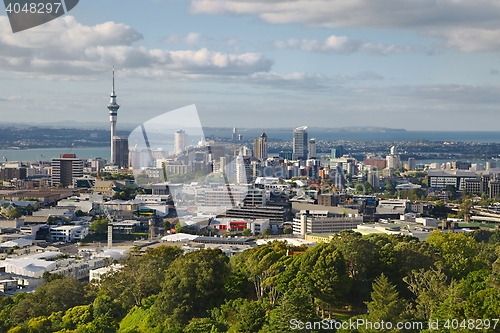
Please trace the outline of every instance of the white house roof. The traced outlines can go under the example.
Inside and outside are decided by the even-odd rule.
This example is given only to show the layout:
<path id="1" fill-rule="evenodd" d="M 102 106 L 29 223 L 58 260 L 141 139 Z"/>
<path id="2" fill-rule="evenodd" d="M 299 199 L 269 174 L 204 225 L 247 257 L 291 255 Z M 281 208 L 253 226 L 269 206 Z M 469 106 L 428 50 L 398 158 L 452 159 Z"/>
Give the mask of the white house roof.
<path id="1" fill-rule="evenodd" d="M 61 254 L 58 252 L 45 252 L 32 255 L 16 257 L 17 258 L 7 258 L 0 262 L 0 267 L 5 267 L 5 272 L 10 273 L 27 276 L 34 277 L 39 277 L 46 271 L 53 271 L 56 267 L 56 261 L 48 261 L 44 259 L 54 257 Z"/>
<path id="2" fill-rule="evenodd" d="M 175 242 L 178 241 L 178 242 L 185 241 L 190 241 L 198 237 L 199 236 L 182 233 L 177 233 L 179 234 L 174 234 L 165 236 L 160 239 L 163 241 Z"/>
<path id="3" fill-rule="evenodd" d="M 96 257 L 109 257 L 115 260 L 118 260 L 124 258 L 126 254 L 131 249 L 127 248 L 112 247 L 111 249 L 105 249 L 104 251 L 97 254 Z"/>
<path id="4" fill-rule="evenodd" d="M 406 184 L 401 184 L 396 186 L 395 188 L 399 190 L 399 189 L 408 190 L 421 188 L 421 185 L 414 184 L 410 183 L 404 183 Z"/>
<path id="5" fill-rule="evenodd" d="M 24 238 L 19 238 L 21 239 L 13 240 L 1 243 L 0 246 L 3 247 L 8 248 L 12 248 L 16 246 L 21 248 L 32 245 L 32 240 Z"/>

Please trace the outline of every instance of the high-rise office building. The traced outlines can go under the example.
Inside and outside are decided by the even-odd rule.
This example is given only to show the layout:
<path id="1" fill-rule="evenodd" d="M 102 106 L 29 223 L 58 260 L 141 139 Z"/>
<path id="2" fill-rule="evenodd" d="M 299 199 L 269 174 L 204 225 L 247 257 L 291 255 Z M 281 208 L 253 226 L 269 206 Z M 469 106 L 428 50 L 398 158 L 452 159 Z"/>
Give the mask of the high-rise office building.
<path id="1" fill-rule="evenodd" d="M 387 155 L 386 158 L 386 167 L 392 169 L 398 169 L 401 165 L 400 157 L 397 155 Z"/>
<path id="2" fill-rule="evenodd" d="M 311 138 L 308 143 L 308 148 L 309 158 L 315 158 L 316 156 L 316 143 L 315 138 Z"/>
<path id="3" fill-rule="evenodd" d="M 397 148 L 394 146 L 393 145 L 390 149 L 390 155 L 387 155 L 386 158 L 386 168 L 391 169 L 396 169 L 400 168 L 401 164 L 401 161 L 399 155 L 397 155 Z"/>
<path id="4" fill-rule="evenodd" d="M 408 158 L 408 169 L 411 170 L 415 170 L 417 165 L 415 158 L 410 158 L 412 157 Z"/>
<path id="5" fill-rule="evenodd" d="M 114 66 L 113 69 L 112 89 L 110 97 L 110 102 L 107 107 L 109 111 L 110 116 L 111 134 L 111 159 L 110 163 L 111 165 L 115 165 L 114 155 L 116 157 L 114 144 L 113 139 L 116 135 L 116 131 L 117 113 L 120 107 L 121 106 L 117 104 L 116 98 L 115 87 L 114 70 Z"/>
<path id="6" fill-rule="evenodd" d="M 236 127 L 234 127 L 232 133 L 232 142 L 236 142 L 238 140 L 238 136 Z"/>
<path id="7" fill-rule="evenodd" d="M 92 172 L 97 172 L 104 168 L 106 163 L 106 161 L 104 158 L 98 157 L 97 158 L 93 158 L 88 160 L 88 161 L 90 164 L 90 165 Z"/>
<path id="8" fill-rule="evenodd" d="M 333 159 L 337 158 L 341 158 L 344 154 L 345 153 L 344 149 L 342 145 L 340 145 L 336 147 L 331 149 L 331 158 Z"/>
<path id="9" fill-rule="evenodd" d="M 306 129 L 307 129 L 307 126 L 302 126 L 294 129 L 293 134 L 293 151 L 292 158 L 295 159 L 307 159 L 308 155 L 308 137 Z"/>
<path id="10" fill-rule="evenodd" d="M 128 169 L 129 165 L 129 153 L 128 138 L 126 137 L 122 137 L 114 136 L 116 137 L 113 137 L 114 157 L 113 155 L 114 164 L 120 168 Z"/>
<path id="11" fill-rule="evenodd" d="M 268 155 L 268 144 L 267 135 L 264 133 L 254 141 L 254 157 L 262 161 L 263 160 L 267 159 Z"/>
<path id="12" fill-rule="evenodd" d="M 236 175 L 235 180 L 236 184 L 246 184 L 247 182 L 245 163 L 243 156 L 241 151 L 235 159 L 235 169 Z"/>
<path id="13" fill-rule="evenodd" d="M 59 158 L 53 158 L 51 162 L 52 170 L 52 174 L 51 178 L 52 186 L 57 186 L 60 184 L 64 187 L 69 187 L 73 185 L 73 178 L 83 177 L 83 169 L 84 163 L 82 159 L 78 159 L 75 154 L 61 154 Z"/>
<path id="14" fill-rule="evenodd" d="M 187 148 L 188 144 L 188 134 L 187 134 L 181 129 L 174 133 L 174 152 L 175 154 L 179 154 L 181 153 Z"/>

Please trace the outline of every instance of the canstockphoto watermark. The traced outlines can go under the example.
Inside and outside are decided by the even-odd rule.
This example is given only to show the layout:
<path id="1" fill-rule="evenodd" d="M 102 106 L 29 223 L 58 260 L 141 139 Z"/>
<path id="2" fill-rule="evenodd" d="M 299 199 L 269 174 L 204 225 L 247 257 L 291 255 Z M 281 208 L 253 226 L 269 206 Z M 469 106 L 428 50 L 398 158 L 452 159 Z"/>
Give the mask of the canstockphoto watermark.
<path id="1" fill-rule="evenodd" d="M 394 329 L 405 330 L 422 330 L 427 327 L 423 322 L 413 321 L 402 322 L 380 321 L 372 321 L 360 318 L 355 320 L 338 321 L 333 319 L 330 320 L 326 319 L 319 321 L 303 321 L 296 319 L 291 319 L 289 322 L 291 330 L 298 330 L 296 331 L 315 329 L 330 330 L 334 331 L 342 329 L 347 330 L 369 329 L 372 330 L 390 330 Z"/>
<path id="2" fill-rule="evenodd" d="M 53 1 L 41 0 L 4 0 L 4 3 L 9 20 L 13 33 L 18 32 L 32 28 L 48 22 L 61 16 L 73 9 L 78 4 L 79 0 L 57 0 Z"/>
<path id="3" fill-rule="evenodd" d="M 442 320 L 436 319 L 432 319 L 427 322 L 417 321 L 400 321 L 396 322 L 388 321 L 372 321 L 360 318 L 355 320 L 351 319 L 344 321 L 338 321 L 334 319 L 330 320 L 326 319 L 319 321 L 302 321 L 298 319 L 292 319 L 289 321 L 290 329 L 299 331 L 302 330 L 318 329 L 335 331 L 340 329 L 349 330 L 357 330 L 361 329 L 372 330 L 379 330 L 384 331 L 396 329 L 402 331 L 412 331 L 416 330 L 420 331 L 425 329 L 436 330 L 442 329 L 451 330 L 467 329 L 470 330 L 477 330 L 498 329 L 500 320 L 498 318 L 486 319 L 476 319 L 472 318 L 464 319 L 448 319 Z"/>

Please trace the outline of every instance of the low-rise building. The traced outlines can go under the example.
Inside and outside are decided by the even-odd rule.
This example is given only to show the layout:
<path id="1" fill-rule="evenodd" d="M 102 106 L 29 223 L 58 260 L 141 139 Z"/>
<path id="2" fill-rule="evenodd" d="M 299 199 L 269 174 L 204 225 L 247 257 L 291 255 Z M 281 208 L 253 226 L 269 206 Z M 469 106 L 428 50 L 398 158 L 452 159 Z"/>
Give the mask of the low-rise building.
<path id="1" fill-rule="evenodd" d="M 37 278 L 42 276 L 44 272 L 49 271 L 49 272 L 57 268 L 56 262 L 48 260 L 46 259 L 53 259 L 59 255 L 59 252 L 43 252 L 45 253 L 30 254 L 30 255 L 15 257 L 9 257 L 4 259 L 0 261 L 0 266 L 6 273 L 10 273 L 30 277 L 35 277 Z"/>
<path id="2" fill-rule="evenodd" d="M 265 230 L 271 228 L 269 219 L 255 219 L 257 220 L 250 221 L 247 226 L 247 228 L 251 230 L 252 234 L 256 235 L 258 234 L 262 234 Z"/>
<path id="3" fill-rule="evenodd" d="M 356 228 L 358 225 L 363 223 L 363 217 L 358 215 L 337 216 L 317 217 L 310 215 L 306 212 L 299 214 L 293 221 L 292 230 L 293 228 L 293 234 L 301 235 L 303 238 L 307 234 L 330 233 L 338 233 L 343 230 L 350 230 Z"/>
<path id="4" fill-rule="evenodd" d="M 421 241 L 425 240 L 433 229 L 434 228 L 423 228 L 422 225 L 405 221 L 404 222 L 384 223 L 369 223 L 359 224 L 355 230 L 356 231 L 362 234 L 388 234 L 403 235 L 415 237 Z"/>
<path id="5" fill-rule="evenodd" d="M 447 186 L 452 186 L 459 190 L 463 190 L 465 187 L 465 180 L 474 180 L 478 178 L 476 172 L 467 170 L 456 170 L 428 170 L 428 184 L 430 188 L 443 189 Z"/>
<path id="6" fill-rule="evenodd" d="M 87 236 L 89 232 L 89 228 L 86 226 L 81 226 L 66 225 L 62 226 L 51 227 L 50 231 L 52 240 L 54 241 L 71 242 L 81 240 Z"/>
<path id="7" fill-rule="evenodd" d="M 227 231 L 233 231 L 240 232 L 246 229 L 250 229 L 253 234 L 260 234 L 266 229 L 270 228 L 270 223 L 269 219 L 247 219 L 225 218 L 219 218 L 211 221 L 210 226 L 216 230 Z"/>
<path id="8" fill-rule="evenodd" d="M 382 214 L 404 214 L 409 211 L 409 203 L 411 203 L 407 200 L 393 199 L 386 199 L 384 200 L 380 200 L 376 209 L 377 213 Z"/>
<path id="9" fill-rule="evenodd" d="M 13 279 L 2 279 L 4 280 L 0 280 L 0 294 L 4 294 L 8 292 L 12 292 L 18 289 L 18 284 L 17 280 Z"/>
<path id="10" fill-rule="evenodd" d="M 101 268 L 91 269 L 89 272 L 89 281 L 98 284 L 103 276 L 107 274 L 116 272 L 123 268 L 123 265 L 118 264 L 114 264 L 112 265 L 106 266 Z"/>
<path id="11" fill-rule="evenodd" d="M 31 239 L 21 238 L 20 239 L 7 241 L 7 242 L 0 243 L 0 247 L 5 248 L 23 248 L 30 247 L 33 243 L 33 241 Z"/>
<path id="12" fill-rule="evenodd" d="M 73 258 L 63 260 L 57 263 L 57 269 L 50 272 L 56 274 L 65 275 L 63 276 L 73 277 L 79 280 L 89 278 L 90 271 L 104 267 L 110 264 L 112 260 L 108 257 L 102 257 L 86 260 L 76 260 Z"/>
<path id="13" fill-rule="evenodd" d="M 113 233 L 122 234 L 130 234 L 134 232 L 136 232 L 140 230 L 140 225 L 141 225 L 139 221 L 131 220 L 123 220 L 125 221 L 120 221 L 111 223 L 108 225 L 112 225 Z"/>

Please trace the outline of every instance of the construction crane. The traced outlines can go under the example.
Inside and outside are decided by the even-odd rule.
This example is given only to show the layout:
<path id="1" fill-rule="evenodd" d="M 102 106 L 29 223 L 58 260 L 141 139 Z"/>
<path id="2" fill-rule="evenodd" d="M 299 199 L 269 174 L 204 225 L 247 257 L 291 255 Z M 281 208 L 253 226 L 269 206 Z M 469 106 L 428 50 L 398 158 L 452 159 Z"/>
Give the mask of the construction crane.
<path id="1" fill-rule="evenodd" d="M 73 143 L 75 142 L 73 142 L 70 147 L 70 149 L 68 153 L 69 154 L 71 154 L 71 152 L 75 144 Z"/>
<path id="2" fill-rule="evenodd" d="M 110 213 L 109 212 L 107 208 L 103 202 L 102 206 L 102 210 L 106 216 L 109 222 L 108 221 L 107 242 L 107 246 L 109 250 L 112 246 L 112 242 L 113 226 L 114 219 Z"/>
<path id="3" fill-rule="evenodd" d="M 101 206 L 101 210 L 104 214 L 108 220 L 107 241 L 107 248 L 111 250 L 113 238 L 113 225 L 114 219 L 112 215 L 110 213 L 108 209 L 104 204 L 104 200 Z M 91 184 L 93 183 L 88 178 L 86 179 L 89 185 L 89 189 L 93 189 L 93 193 L 95 193 L 95 184 Z"/>

